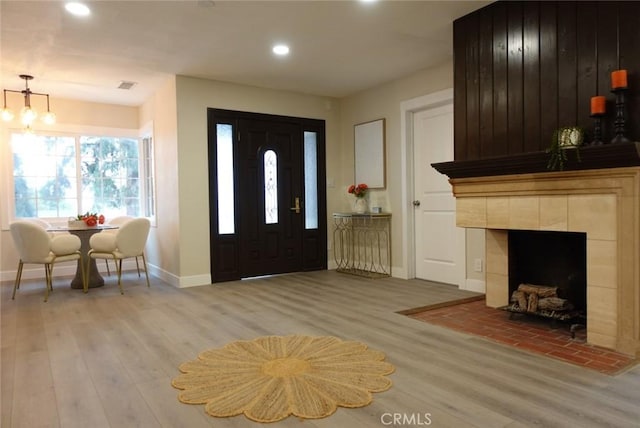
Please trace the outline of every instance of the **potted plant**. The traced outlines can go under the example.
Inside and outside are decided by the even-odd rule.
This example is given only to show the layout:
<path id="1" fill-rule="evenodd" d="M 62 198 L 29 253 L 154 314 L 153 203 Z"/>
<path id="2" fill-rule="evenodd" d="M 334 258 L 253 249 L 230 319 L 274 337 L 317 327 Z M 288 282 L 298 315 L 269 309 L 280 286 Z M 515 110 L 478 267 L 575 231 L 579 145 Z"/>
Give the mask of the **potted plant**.
<path id="1" fill-rule="evenodd" d="M 550 146 L 545 152 L 551 154 L 546 167 L 551 170 L 564 170 L 565 162 L 568 160 L 567 149 L 575 149 L 576 155 L 576 159 L 580 162 L 580 153 L 579 149 L 583 142 L 584 138 L 584 132 L 582 128 L 575 126 L 570 126 L 566 127 L 561 127 L 554 131 Z"/>

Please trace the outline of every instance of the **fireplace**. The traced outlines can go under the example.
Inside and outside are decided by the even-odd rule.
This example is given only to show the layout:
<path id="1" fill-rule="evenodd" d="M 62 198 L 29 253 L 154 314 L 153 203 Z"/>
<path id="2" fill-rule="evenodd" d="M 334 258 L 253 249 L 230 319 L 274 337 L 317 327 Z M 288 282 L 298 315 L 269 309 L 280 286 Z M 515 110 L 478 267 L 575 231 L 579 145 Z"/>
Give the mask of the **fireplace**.
<path id="1" fill-rule="evenodd" d="M 568 283 L 584 283 L 584 297 L 575 298 L 577 305 L 585 307 L 588 343 L 640 357 L 640 166 L 589 170 L 531 173 L 450 179 L 456 199 L 456 222 L 461 227 L 485 229 L 486 268 L 485 272 L 486 300 L 487 306 L 499 308 L 510 304 L 510 283 L 547 281 L 539 276 L 528 279 L 511 278 L 512 274 L 521 275 L 529 266 L 512 271 L 512 247 L 520 245 L 533 245 L 537 235 L 527 235 L 530 231 L 563 235 L 567 233 L 577 237 L 584 249 L 571 249 L 566 251 L 582 253 L 586 268 L 581 272 L 573 268 L 562 274 Z M 542 254 L 542 258 L 555 259 L 553 244 L 535 251 L 536 255 L 516 255 L 517 258 L 535 258 Z"/>

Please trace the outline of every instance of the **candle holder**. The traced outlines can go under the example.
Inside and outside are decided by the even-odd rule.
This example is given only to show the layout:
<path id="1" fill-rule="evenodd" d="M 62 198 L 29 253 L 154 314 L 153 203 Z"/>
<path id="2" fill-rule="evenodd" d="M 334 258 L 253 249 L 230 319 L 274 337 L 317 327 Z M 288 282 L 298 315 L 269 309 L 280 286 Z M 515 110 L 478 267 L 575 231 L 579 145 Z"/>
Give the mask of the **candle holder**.
<path id="1" fill-rule="evenodd" d="M 605 144 L 602 140 L 602 118 L 604 115 L 604 113 L 595 113 L 590 115 L 594 121 L 594 125 L 593 138 L 589 145 L 592 146 L 599 146 Z"/>
<path id="2" fill-rule="evenodd" d="M 613 88 L 612 91 L 615 95 L 615 104 L 616 112 L 614 124 L 614 136 L 610 143 L 614 144 L 621 143 L 626 143 L 630 141 L 625 135 L 626 111 L 625 94 L 628 88 L 627 87 Z"/>

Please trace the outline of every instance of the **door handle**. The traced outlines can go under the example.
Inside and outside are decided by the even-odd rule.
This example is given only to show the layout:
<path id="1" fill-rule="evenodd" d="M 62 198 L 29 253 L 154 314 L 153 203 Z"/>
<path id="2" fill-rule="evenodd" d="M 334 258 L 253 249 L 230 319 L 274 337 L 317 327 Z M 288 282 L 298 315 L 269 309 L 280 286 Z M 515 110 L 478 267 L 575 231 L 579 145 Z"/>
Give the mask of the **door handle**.
<path id="1" fill-rule="evenodd" d="M 300 214 L 301 210 L 300 202 L 300 198 L 299 197 L 295 197 L 295 206 L 290 208 L 291 211 L 295 211 L 296 214 Z"/>
<path id="2" fill-rule="evenodd" d="M 413 204 L 415 207 L 419 207 L 421 203 L 420 200 L 415 200 L 414 199 Z"/>

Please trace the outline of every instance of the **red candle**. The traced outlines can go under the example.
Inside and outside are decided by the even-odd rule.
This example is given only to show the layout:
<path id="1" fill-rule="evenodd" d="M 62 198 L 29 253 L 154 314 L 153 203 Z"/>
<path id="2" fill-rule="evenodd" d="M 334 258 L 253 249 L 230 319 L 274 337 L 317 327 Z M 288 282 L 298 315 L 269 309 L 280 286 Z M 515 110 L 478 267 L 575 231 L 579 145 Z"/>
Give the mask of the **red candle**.
<path id="1" fill-rule="evenodd" d="M 604 114 L 606 110 L 606 100 L 605 96 L 595 96 L 591 98 L 591 113 L 592 115 L 597 114 Z"/>
<path id="2" fill-rule="evenodd" d="M 612 72 L 611 75 L 611 85 L 612 89 L 627 88 L 627 70 L 622 69 L 624 70 L 617 70 Z"/>

